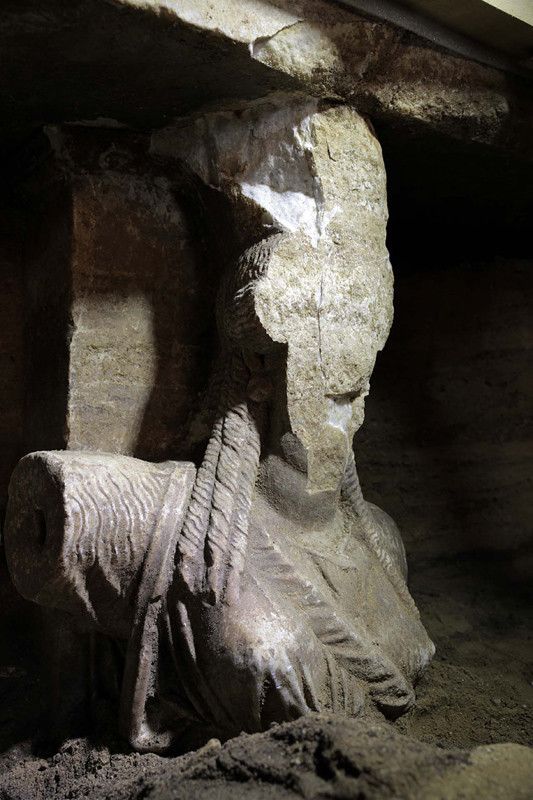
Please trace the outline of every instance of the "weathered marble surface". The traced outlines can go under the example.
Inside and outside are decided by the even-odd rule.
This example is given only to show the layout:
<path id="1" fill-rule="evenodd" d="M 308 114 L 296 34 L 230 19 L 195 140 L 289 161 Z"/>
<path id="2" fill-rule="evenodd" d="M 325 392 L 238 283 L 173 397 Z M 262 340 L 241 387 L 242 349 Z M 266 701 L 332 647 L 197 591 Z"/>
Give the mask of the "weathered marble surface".
<path id="1" fill-rule="evenodd" d="M 408 153 L 390 151 L 386 156 L 409 175 L 409 183 L 433 183 L 435 170 L 425 157 L 428 134 L 442 136 L 442 148 L 454 171 L 453 151 L 462 146 L 461 174 L 469 164 L 480 163 L 479 175 L 450 191 L 452 198 L 462 194 L 466 215 L 471 207 L 464 198 L 487 190 L 487 205 L 517 214 L 531 201 L 527 186 L 532 185 L 531 136 L 532 92 L 525 82 L 435 48 L 383 22 L 366 18 L 333 2 L 268 3 L 258 0 L 230 4 L 77 0 L 66 5 L 52 0 L 44 8 L 41 2 L 7 3 L 0 21 L 0 39 L 6 67 L 0 77 L 4 187 L 8 193 L 32 165 L 18 153 L 22 141 L 44 123 L 80 122 L 96 135 L 101 127 L 112 127 L 117 137 L 123 126 L 146 130 L 164 127 L 176 117 L 221 101 L 240 104 L 274 91 L 299 92 L 347 101 L 369 116 L 392 141 L 399 134 L 412 142 Z M 100 385 L 94 375 L 99 351 L 105 361 L 111 344 L 118 345 L 112 327 L 121 328 L 111 302 L 103 301 L 114 279 L 97 275 L 88 250 L 83 268 L 87 285 L 81 290 L 97 321 L 107 327 L 109 336 L 98 333 L 98 350 L 83 351 L 80 327 L 80 369 L 94 390 L 94 404 L 82 396 L 77 399 L 80 418 L 72 430 L 75 446 L 103 447 L 101 432 L 115 448 L 144 457 L 171 457 L 184 431 L 188 409 L 182 404 L 177 435 L 168 433 L 175 420 L 164 418 L 170 401 L 177 407 L 181 395 L 160 384 L 149 399 L 147 416 L 141 420 L 140 407 L 149 393 L 147 381 L 181 362 L 174 383 L 195 393 L 202 387 L 197 364 L 209 350 L 208 331 L 192 355 L 187 343 L 172 341 L 165 329 L 153 331 L 152 306 L 143 297 L 132 298 L 122 326 L 131 338 L 131 347 L 123 346 L 124 377 L 133 387 L 128 399 L 118 377 Z M 56 226 L 64 197 L 51 194 L 32 216 L 42 221 L 43 237 L 30 227 L 15 244 L 23 263 L 16 266 L 15 306 L 22 288 L 22 270 L 32 262 L 32 241 L 37 238 L 36 257 L 44 275 L 55 276 L 37 285 L 56 333 L 48 341 L 32 334 L 47 321 L 37 308 L 28 329 L 28 346 L 36 346 L 28 381 L 22 374 L 22 355 L 8 355 L 7 370 L 15 363 L 9 415 L 25 394 L 40 396 L 37 414 L 31 399 L 25 411 L 24 433 L 19 416 L 5 436 L 2 492 L 14 460 L 23 450 L 63 446 L 68 440 L 65 403 L 46 388 L 48 383 L 68 391 L 64 365 L 50 366 L 50 351 L 65 359 L 64 331 L 68 326 L 68 299 L 47 294 L 49 287 L 62 285 L 56 270 L 68 250 L 70 236 Z M 76 214 L 102 235 L 103 253 L 110 244 L 103 218 L 112 214 L 126 249 L 139 241 L 139 214 L 151 214 L 143 199 L 136 211 L 117 183 L 110 192 L 108 209 L 103 194 L 76 204 Z M 124 412 L 121 432 L 103 408 L 111 395 Z M 156 254 L 143 236 L 147 272 L 153 272 Z M 120 261 L 121 246 L 109 256 L 104 268 L 110 275 Z M 99 179 L 95 177 L 93 189 L 108 187 L 105 158 Z M 142 350 L 147 369 L 133 368 L 131 355 Z M 190 276 L 192 260 L 188 246 L 184 247 L 183 272 Z M 175 345 L 183 352 L 181 361 L 167 358 Z M 139 266 L 131 263 L 131 280 L 141 281 Z M 157 252 L 157 260 L 167 264 L 165 253 Z M 490 229 L 498 225 L 498 214 L 491 218 Z M 158 192 L 163 206 L 167 190 Z M 90 286 L 103 302 L 95 302 Z M 15 326 L 24 324 L 20 311 Z M 147 342 L 153 333 L 158 344 Z"/>
<path id="2" fill-rule="evenodd" d="M 195 474 L 194 464 L 169 462 L 155 464 L 123 456 L 71 451 L 48 451 L 30 454 L 20 461 L 13 475 L 6 529 L 6 552 L 14 584 L 25 598 L 44 606 L 67 611 L 84 627 L 93 627 L 120 638 L 128 638 L 132 629 L 135 604 L 132 597 L 146 567 L 147 553 L 160 528 L 165 532 L 165 517 L 179 514 L 171 504 L 184 505 L 190 493 Z M 173 522 L 179 526 L 179 516 Z"/>
<path id="3" fill-rule="evenodd" d="M 15 478 L 6 544 L 14 577 L 25 595 L 52 608 L 41 638 L 66 643 L 70 658 L 54 661 L 55 694 L 25 678 L 15 633 L 32 627 L 2 580 L 1 698 L 19 697 L 3 706 L 2 747 L 12 745 L 12 729 L 33 736 L 35 691 L 52 699 L 52 723 L 62 716 L 59 699 L 91 695 L 122 681 L 122 730 L 137 749 L 162 749 L 178 740 L 184 718 L 200 726 L 181 746 L 325 707 L 334 718 L 315 717 L 203 750 L 182 760 L 117 753 L 71 741 L 52 759 L 26 758 L 23 746 L 3 753 L 0 790 L 9 800 L 54 796 L 151 797 L 374 795 L 378 796 L 530 798 L 531 752 L 509 745 L 453 754 L 396 736 L 381 723 L 339 718 L 343 714 L 400 714 L 414 701 L 412 687 L 432 650 L 405 586 L 405 554 L 396 526 L 386 514 L 364 500 L 351 461 L 338 488 L 353 432 L 361 424 L 369 373 L 391 323 L 391 276 L 384 244 L 385 178 L 379 147 L 368 123 L 341 103 L 367 114 L 389 141 L 395 189 L 407 206 L 413 196 L 434 198 L 436 169 L 463 177 L 444 192 L 454 210 L 423 254 L 430 261 L 446 236 L 463 252 L 458 226 L 481 220 L 480 191 L 492 213 L 479 225 L 514 232 L 510 217 L 530 202 L 532 98 L 526 83 L 428 46 L 414 37 L 326 2 L 74 0 L 5 4 L 0 25 L 4 212 L 11 204 L 10 190 L 34 164 L 11 149 L 43 122 L 53 147 L 52 183 L 37 169 L 32 222 L 13 244 L 8 214 L 2 214 L 1 305 L 0 484 L 22 450 L 65 446 L 85 451 L 38 454 L 23 461 Z M 410 543 L 429 556 L 480 547 L 515 548 L 522 578 L 530 533 L 527 356 L 527 273 L 505 261 L 480 280 L 435 273 L 402 284 L 400 334 L 379 369 L 366 437 L 357 439 L 371 496 L 410 527 Z M 436 606 L 438 625 L 455 633 L 463 651 L 445 650 L 447 675 L 423 701 L 418 715 L 439 745 L 527 737 L 523 686 L 528 667 L 523 633 L 500 638 L 498 630 L 522 615 L 522 605 L 503 619 L 473 589 L 462 617 L 453 598 Z M 235 382 L 233 395 L 217 380 L 185 441 L 188 416 L 198 409 L 212 343 L 210 314 L 220 275 L 229 262 L 238 268 L 220 292 L 235 313 L 219 315 L 220 333 L 239 353 Z M 199 183 L 215 233 L 207 248 L 182 197 Z M 154 460 L 196 456 L 210 436 L 210 451 L 198 476 L 192 465 L 154 464 L 85 450 L 110 449 Z M 504 658 L 514 658 L 510 700 L 500 702 Z M 428 578 L 419 592 L 453 595 L 454 583 Z M 472 639 L 489 616 L 496 632 L 481 651 Z M 116 686 L 92 707 L 116 717 Z M 170 653 L 193 656 L 189 679 L 175 669 Z M 439 207 L 431 204 L 404 241 L 413 240 Z M 480 689 L 486 693 L 482 714 L 468 714 Z M 429 131 L 446 155 L 427 156 Z M 473 670 L 495 644 L 506 652 Z M 227 536 L 223 510 L 230 508 L 236 537 Z M 29 310 L 24 376 L 22 318 Z M 173 573 L 173 536 L 178 536 L 178 569 Z M 394 149 L 398 131 L 411 145 Z M 204 260 L 206 248 L 216 255 L 214 268 Z M 196 507 L 187 500 L 196 477 Z M 12 709 L 24 709 L 20 729 Z"/>
<path id="4" fill-rule="evenodd" d="M 248 110 L 229 110 L 186 119 L 152 136 L 152 153 L 170 158 L 183 158 L 205 183 L 232 197 L 236 230 L 255 223 L 257 232 L 286 232 L 291 235 L 275 238 L 266 274 L 258 279 L 254 297 L 256 314 L 270 339 L 288 345 L 287 368 L 287 400 L 292 429 L 307 450 L 310 490 L 335 490 L 355 431 L 363 424 L 364 401 L 376 354 L 383 346 L 392 321 L 392 271 L 384 241 L 387 218 L 385 173 L 380 147 L 367 122 L 350 108 L 333 107 L 320 112 L 314 99 L 293 103 L 282 97 L 257 104 Z M 330 431 L 335 427 L 338 432 L 335 442 Z M 259 224 L 253 218 L 261 214 Z"/>

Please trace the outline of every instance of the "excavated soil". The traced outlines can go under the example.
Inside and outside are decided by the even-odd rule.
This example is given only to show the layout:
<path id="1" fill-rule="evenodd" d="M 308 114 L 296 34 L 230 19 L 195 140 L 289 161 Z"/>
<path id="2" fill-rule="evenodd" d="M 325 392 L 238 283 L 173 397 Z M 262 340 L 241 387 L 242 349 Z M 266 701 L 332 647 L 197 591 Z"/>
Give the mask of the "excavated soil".
<path id="1" fill-rule="evenodd" d="M 477 745 L 501 742 L 515 742 L 529 746 L 533 745 L 533 634 L 530 572 L 525 570 L 525 556 L 518 554 L 513 558 L 491 553 L 486 555 L 472 554 L 449 561 L 444 559 L 431 562 L 411 560 L 411 587 L 428 630 L 437 647 L 436 657 L 418 686 L 416 707 L 396 723 L 397 729 L 418 739 L 442 747 L 472 748 Z"/>
<path id="2" fill-rule="evenodd" d="M 427 627 L 438 648 L 436 658 L 418 687 L 417 707 L 392 726 L 376 719 L 346 720 L 318 715 L 253 736 L 243 735 L 221 746 L 215 740 L 198 752 L 174 758 L 129 753 L 119 742 L 93 743 L 82 737 L 65 742 L 57 753 L 48 756 L 39 751 L 39 699 L 43 692 L 35 667 L 35 655 L 15 633 L 20 610 L 14 606 L 10 626 L 3 631 L 6 658 L 0 673 L 0 717 L 1 723 L 0 800 L 35 800 L 91 797 L 111 800 L 188 798 L 280 798 L 284 797 L 428 800 L 442 798 L 529 800 L 533 795 L 533 751 L 522 746 L 533 744 L 533 656 L 530 596 L 521 558 L 475 555 L 447 560 L 411 559 L 411 587 Z"/>

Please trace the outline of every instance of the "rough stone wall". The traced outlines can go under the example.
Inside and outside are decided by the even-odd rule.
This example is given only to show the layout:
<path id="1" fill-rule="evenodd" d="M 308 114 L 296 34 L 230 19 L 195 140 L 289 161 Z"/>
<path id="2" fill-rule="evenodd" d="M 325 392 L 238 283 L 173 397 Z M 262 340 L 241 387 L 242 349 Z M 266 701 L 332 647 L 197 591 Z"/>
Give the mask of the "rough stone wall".
<path id="1" fill-rule="evenodd" d="M 175 118 L 222 98 L 258 98 L 273 90 L 299 89 L 319 97 L 335 98 L 354 103 L 361 112 L 402 127 L 439 130 L 453 140 L 480 141 L 515 150 L 522 161 L 531 150 L 531 101 L 529 87 L 517 78 L 428 45 L 426 41 L 384 22 L 362 16 L 332 0 L 183 0 L 78 0 L 74 3 L 49 0 L 44 12 L 40 0 L 26 0 L 22 9 L 15 2 L 5 9 L 0 26 L 0 44 L 7 66 L 0 76 L 0 99 L 6 109 L 1 141 L 11 142 L 43 121 L 112 120 L 144 130 L 165 126 Z"/>
<path id="2" fill-rule="evenodd" d="M 448 554 L 475 549 L 516 550 L 518 555 L 532 544 L 533 514 L 530 500 L 533 453 L 531 405 L 533 382 L 531 370 L 533 295 L 531 291 L 531 262 L 502 259 L 479 265 L 452 265 L 446 270 L 416 272 L 396 278 L 395 319 L 387 346 L 378 358 L 367 403 L 365 423 L 355 442 L 363 487 L 369 499 L 382 505 L 400 524 L 409 551 L 426 555 Z"/>

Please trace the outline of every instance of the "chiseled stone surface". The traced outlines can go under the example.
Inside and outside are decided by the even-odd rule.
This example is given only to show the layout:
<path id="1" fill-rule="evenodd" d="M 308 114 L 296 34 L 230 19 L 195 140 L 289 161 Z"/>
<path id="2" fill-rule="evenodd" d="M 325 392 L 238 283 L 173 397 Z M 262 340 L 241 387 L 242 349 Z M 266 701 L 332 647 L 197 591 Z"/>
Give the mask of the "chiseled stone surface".
<path id="1" fill-rule="evenodd" d="M 110 169 L 77 181 L 73 192 L 71 337 L 69 351 L 68 446 L 162 458 L 178 451 L 186 435 L 187 420 L 199 391 L 203 387 L 208 360 L 210 320 L 209 294 L 187 218 L 173 195 L 171 183 L 149 174 L 135 176 Z"/>

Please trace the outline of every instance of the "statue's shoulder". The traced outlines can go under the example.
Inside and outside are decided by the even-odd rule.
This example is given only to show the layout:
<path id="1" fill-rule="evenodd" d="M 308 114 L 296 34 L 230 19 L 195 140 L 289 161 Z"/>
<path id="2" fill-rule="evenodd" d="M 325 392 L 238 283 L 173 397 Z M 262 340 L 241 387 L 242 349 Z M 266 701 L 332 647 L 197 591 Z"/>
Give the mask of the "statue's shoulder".
<path id="1" fill-rule="evenodd" d="M 28 599 L 36 601 L 45 596 L 52 598 L 51 605 L 57 605 L 62 591 L 70 597 L 72 586 L 86 585 L 86 575 L 102 572 L 107 584 L 125 588 L 133 574 L 140 574 L 149 546 L 160 536 L 164 539 L 175 534 L 187 509 L 197 470 L 193 463 L 170 461 L 154 463 L 119 454 L 79 451 L 39 451 L 27 455 L 18 463 L 11 478 L 4 534 L 5 549 L 12 577 L 19 591 Z"/>
<path id="2" fill-rule="evenodd" d="M 343 507 L 346 529 L 352 537 L 366 545 L 369 550 L 377 556 L 381 563 L 394 571 L 404 584 L 407 579 L 407 563 L 404 545 L 398 526 L 388 513 L 376 505 L 362 498 L 357 508 L 349 503 L 344 503 Z"/>
<path id="3" fill-rule="evenodd" d="M 405 580 L 407 579 L 407 563 L 405 549 L 401 534 L 397 525 L 390 515 L 378 506 L 370 502 L 366 501 L 377 529 L 380 540 L 381 547 L 386 551 L 394 565 Z"/>
<path id="4" fill-rule="evenodd" d="M 108 493 L 112 496 L 116 491 L 125 499 L 130 495 L 157 495 L 162 493 L 169 482 L 180 482 L 189 492 L 196 475 L 196 468 L 192 462 L 179 461 L 150 462 L 120 454 L 95 451 L 67 450 L 47 450 L 29 453 L 21 459 L 14 470 L 11 482 L 10 495 L 18 493 L 24 495 L 28 487 L 33 494 L 36 485 L 42 484 L 42 491 L 57 489 L 74 491 L 77 484 L 82 481 L 85 490 L 90 485 L 94 491 Z"/>

